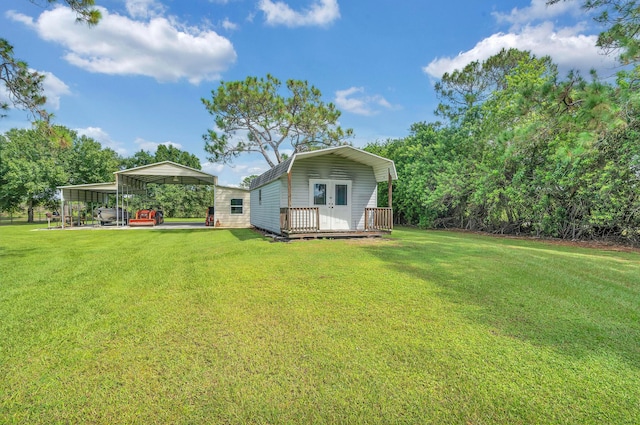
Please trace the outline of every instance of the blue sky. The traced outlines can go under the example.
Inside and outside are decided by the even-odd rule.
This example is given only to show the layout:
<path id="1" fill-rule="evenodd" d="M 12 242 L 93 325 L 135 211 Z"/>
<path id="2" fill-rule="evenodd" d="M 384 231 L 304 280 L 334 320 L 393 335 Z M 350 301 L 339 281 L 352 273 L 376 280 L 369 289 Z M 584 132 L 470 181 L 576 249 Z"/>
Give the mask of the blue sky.
<path id="1" fill-rule="evenodd" d="M 172 144 L 200 157 L 204 170 L 219 176 L 220 184 L 237 185 L 246 176 L 263 172 L 269 167 L 259 154 L 238 158 L 231 166 L 207 163 L 202 136 L 213 124 L 213 117 L 208 114 L 199 99 L 209 97 L 220 81 L 242 80 L 248 76 L 264 77 L 268 72 L 284 81 L 289 78 L 305 80 L 321 90 L 325 102 L 333 102 L 342 112 L 340 126 L 355 129 L 354 145 L 360 147 L 374 141 L 407 136 L 412 123 L 434 120 L 433 112 L 438 102 L 432 86 L 444 72 L 460 68 L 472 60 L 483 60 L 504 48 L 515 47 L 541 55 L 550 55 L 563 72 L 575 67 L 585 75 L 594 67 L 604 76 L 616 73 L 614 58 L 602 56 L 594 44 L 599 29 L 574 0 L 546 8 L 544 0 L 485 1 L 469 0 L 430 2 L 422 0 L 370 0 L 365 2 L 338 0 L 96 0 L 104 16 L 99 25 L 91 28 L 75 23 L 75 15 L 65 6 L 46 7 L 46 0 L 4 0 L 0 6 L 0 36 L 13 43 L 15 56 L 28 62 L 31 68 L 47 75 L 45 86 L 49 110 L 55 114 L 55 122 L 87 135 L 127 157 L 141 149 L 154 151 L 159 144 Z M 30 117 L 23 111 L 12 110 L 7 118 L 0 119 L 0 133 L 14 127 L 29 127 Z"/>

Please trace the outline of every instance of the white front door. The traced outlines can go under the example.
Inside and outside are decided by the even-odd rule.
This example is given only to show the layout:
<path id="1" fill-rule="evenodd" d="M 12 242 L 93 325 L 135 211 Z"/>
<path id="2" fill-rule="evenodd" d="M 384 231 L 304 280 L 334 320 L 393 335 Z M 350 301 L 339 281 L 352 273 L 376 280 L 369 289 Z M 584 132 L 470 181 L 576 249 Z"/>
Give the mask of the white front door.
<path id="1" fill-rule="evenodd" d="M 314 179 L 310 181 L 310 205 L 319 208 L 320 219 L 319 230 L 349 230 L 351 221 L 351 180 L 338 180 Z"/>

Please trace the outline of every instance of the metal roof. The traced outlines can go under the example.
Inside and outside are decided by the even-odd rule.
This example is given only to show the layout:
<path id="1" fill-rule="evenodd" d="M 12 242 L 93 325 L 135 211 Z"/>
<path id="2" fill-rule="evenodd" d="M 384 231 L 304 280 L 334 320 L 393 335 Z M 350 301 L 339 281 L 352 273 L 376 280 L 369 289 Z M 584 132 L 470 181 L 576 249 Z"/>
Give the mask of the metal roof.
<path id="1" fill-rule="evenodd" d="M 59 186 L 58 188 L 61 192 L 62 200 L 67 201 L 102 202 L 104 202 L 105 195 L 112 194 L 116 194 L 117 189 L 115 182 L 111 183 L 107 183 L 85 184 L 77 185 Z"/>
<path id="2" fill-rule="evenodd" d="M 203 185 L 215 185 L 218 177 L 199 170 L 169 161 L 155 163 L 116 172 L 115 171 L 116 179 L 124 184 L 137 187 L 143 186 L 149 183 L 164 184 Z"/>
<path id="3" fill-rule="evenodd" d="M 287 173 L 287 171 L 295 156 L 295 154 L 283 162 L 270 169 L 264 173 L 257 177 L 252 180 L 250 185 L 250 189 L 253 190 L 279 178 L 281 176 Z"/>
<path id="4" fill-rule="evenodd" d="M 217 177 L 202 171 L 169 161 L 165 161 L 120 171 L 114 173 L 116 177 L 116 182 L 61 186 L 57 187 L 61 192 L 63 201 L 105 202 L 105 196 L 111 194 L 145 194 L 147 183 L 168 184 L 201 185 L 216 185 Z"/>
<path id="5" fill-rule="evenodd" d="M 289 173 L 297 159 L 303 159 L 326 155 L 334 155 L 349 159 L 372 167 L 377 182 L 387 181 L 390 174 L 393 180 L 397 180 L 397 174 L 394 162 L 390 160 L 354 147 L 345 145 L 341 146 L 306 152 L 301 152 L 293 154 L 289 159 L 281 163 L 251 181 L 251 189 L 257 188 L 277 179 L 283 175 Z"/>
<path id="6" fill-rule="evenodd" d="M 109 183 L 98 183 L 62 186 L 56 187 L 61 191 L 62 199 L 66 201 L 101 202 L 105 202 L 105 196 L 117 193 L 117 187 L 115 182 L 111 182 Z M 130 194 L 141 194 L 145 193 L 145 189 L 138 189 L 133 191 L 129 191 Z"/>

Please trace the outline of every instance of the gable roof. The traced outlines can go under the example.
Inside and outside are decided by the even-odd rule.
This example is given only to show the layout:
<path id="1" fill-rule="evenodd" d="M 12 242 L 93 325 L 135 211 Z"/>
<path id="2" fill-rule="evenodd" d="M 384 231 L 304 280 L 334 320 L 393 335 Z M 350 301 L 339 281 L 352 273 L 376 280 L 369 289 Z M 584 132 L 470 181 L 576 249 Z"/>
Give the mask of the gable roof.
<path id="1" fill-rule="evenodd" d="M 144 185 L 149 183 L 164 184 L 204 185 L 215 185 L 217 182 L 217 177 L 202 171 L 170 161 L 164 161 L 156 163 L 114 172 L 118 180 L 127 181 L 129 185 L 137 183 Z"/>
<path id="2" fill-rule="evenodd" d="M 341 146 L 306 152 L 301 152 L 293 154 L 290 158 L 274 167 L 252 180 L 250 188 L 252 190 L 262 186 L 290 172 L 295 161 L 300 159 L 311 158 L 318 156 L 331 155 L 339 156 L 360 163 L 371 166 L 373 170 L 377 182 L 387 181 L 389 174 L 393 180 L 397 180 L 397 174 L 394 163 L 392 160 L 349 146 Z"/>
<path id="3" fill-rule="evenodd" d="M 118 187 L 118 181 L 122 185 L 126 185 L 126 194 L 145 194 L 147 183 L 199 185 L 216 185 L 217 177 L 199 170 L 169 161 L 155 163 L 115 172 L 116 182 L 97 183 L 76 185 L 59 186 L 63 201 L 104 202 L 105 195 L 116 194 L 123 189 Z"/>

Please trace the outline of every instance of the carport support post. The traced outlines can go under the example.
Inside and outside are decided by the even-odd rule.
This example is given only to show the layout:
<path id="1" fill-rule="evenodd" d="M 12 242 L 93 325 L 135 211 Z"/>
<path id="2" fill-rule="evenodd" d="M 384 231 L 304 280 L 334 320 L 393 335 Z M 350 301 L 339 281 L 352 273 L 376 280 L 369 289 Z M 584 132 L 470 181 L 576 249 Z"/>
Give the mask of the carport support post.
<path id="1" fill-rule="evenodd" d="M 388 172 L 388 206 L 389 208 L 393 208 L 392 197 L 392 178 L 390 170 Z"/>
<path id="2" fill-rule="evenodd" d="M 120 186 L 119 181 L 119 177 L 116 173 L 116 227 L 120 226 L 119 225 L 118 220 L 119 222 L 119 190 Z"/>
<path id="3" fill-rule="evenodd" d="M 81 206 L 80 202 L 82 202 L 78 200 L 77 203 L 77 208 L 78 212 L 77 219 L 78 227 L 82 226 L 81 225 Z M 78 196 L 79 198 L 79 193 Z"/>
<path id="4" fill-rule="evenodd" d="M 213 227 L 215 227 L 215 223 L 219 222 L 218 221 L 218 216 L 219 212 L 218 207 L 218 198 L 217 194 L 218 190 L 217 184 L 214 184 L 213 189 L 214 189 L 213 194 L 213 204 L 214 210 Z M 207 213 L 208 215 L 208 210 Z"/>
<path id="5" fill-rule="evenodd" d="M 64 218 L 64 192 L 65 191 L 61 190 L 61 217 L 61 226 L 63 230 L 64 228 L 65 221 Z"/>

